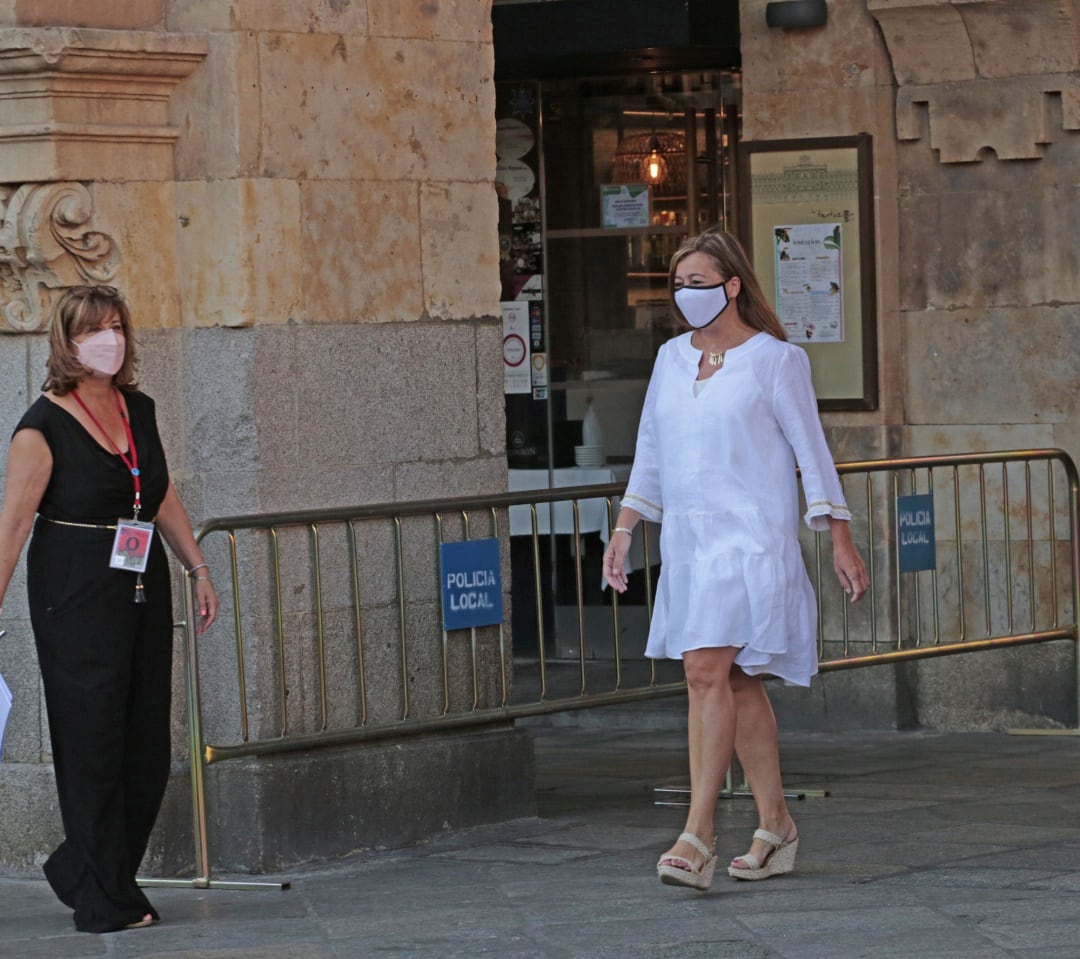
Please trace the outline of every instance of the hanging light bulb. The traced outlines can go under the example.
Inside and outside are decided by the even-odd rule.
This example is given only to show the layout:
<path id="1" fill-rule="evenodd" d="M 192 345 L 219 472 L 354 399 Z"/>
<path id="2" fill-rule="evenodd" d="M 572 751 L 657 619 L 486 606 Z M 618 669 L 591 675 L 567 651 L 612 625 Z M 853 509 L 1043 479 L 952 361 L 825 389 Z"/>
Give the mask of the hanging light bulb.
<path id="1" fill-rule="evenodd" d="M 658 139 L 654 133 L 649 142 L 649 153 L 641 165 L 641 174 L 646 181 L 651 184 L 659 184 L 666 179 L 668 172 L 668 165 L 661 152 Z"/>

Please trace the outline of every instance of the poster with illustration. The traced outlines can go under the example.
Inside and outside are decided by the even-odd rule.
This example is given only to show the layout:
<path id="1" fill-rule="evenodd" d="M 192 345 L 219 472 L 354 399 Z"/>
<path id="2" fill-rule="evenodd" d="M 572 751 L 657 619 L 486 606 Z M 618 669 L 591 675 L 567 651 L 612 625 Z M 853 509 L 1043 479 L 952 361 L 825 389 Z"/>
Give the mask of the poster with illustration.
<path id="1" fill-rule="evenodd" d="M 842 232 L 840 223 L 818 223 L 814 224 L 774 226 L 773 231 L 777 314 L 791 342 L 844 342 L 841 241 Z"/>

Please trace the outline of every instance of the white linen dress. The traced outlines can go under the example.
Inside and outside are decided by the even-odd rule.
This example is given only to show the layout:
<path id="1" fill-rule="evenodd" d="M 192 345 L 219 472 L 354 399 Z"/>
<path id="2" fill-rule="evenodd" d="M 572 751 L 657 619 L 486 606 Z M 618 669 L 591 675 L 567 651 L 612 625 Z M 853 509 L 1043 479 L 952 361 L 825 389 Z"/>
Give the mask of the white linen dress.
<path id="1" fill-rule="evenodd" d="M 800 468 L 807 507 L 805 519 L 810 529 L 827 530 L 829 517 L 851 519 L 820 421 L 806 352 L 763 332 L 725 353 L 724 365 L 694 390 L 701 352 L 691 345 L 691 332 L 667 341 L 658 353 L 642 412 L 633 467 L 622 503 L 661 525 L 662 566 L 646 650 L 646 657 L 681 659 L 685 651 L 703 647 L 742 646 L 735 660 L 745 673 L 777 676 L 788 684 L 806 686 L 817 671 L 816 604 L 798 543 L 799 503 L 796 462 Z"/>

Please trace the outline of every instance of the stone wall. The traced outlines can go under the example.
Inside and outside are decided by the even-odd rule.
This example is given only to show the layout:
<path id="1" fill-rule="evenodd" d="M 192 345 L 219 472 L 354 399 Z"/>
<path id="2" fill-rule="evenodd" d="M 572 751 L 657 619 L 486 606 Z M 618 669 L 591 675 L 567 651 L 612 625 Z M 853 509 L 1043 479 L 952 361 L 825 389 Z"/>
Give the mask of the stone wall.
<path id="1" fill-rule="evenodd" d="M 827 414 L 824 418 L 837 460 L 1049 447 L 1080 457 L 1080 355 L 1069 343 L 1080 309 L 1078 247 L 1070 225 L 1080 213 L 1075 177 L 1080 149 L 1080 12 L 1072 1 L 830 0 L 827 26 L 808 30 L 769 30 L 765 25 L 764 0 L 742 0 L 745 140 L 865 134 L 873 135 L 881 405 L 874 413 Z M 880 722 L 980 728 L 1076 722 L 1073 647 L 1054 645 L 826 676 L 789 711 L 792 722 Z"/>
<path id="2" fill-rule="evenodd" d="M 501 364 L 490 2 L 476 0 L 411 5 L 389 0 L 224 0 L 87 4 L 0 2 L 0 46 L 10 55 L 0 71 L 0 172 L 15 188 L 45 180 L 67 185 L 84 208 L 76 242 L 36 257 L 34 270 L 8 260 L 19 287 L 0 347 L 6 389 L 0 419 L 8 431 L 39 390 L 45 347 L 40 331 L 50 303 L 66 285 L 89 280 L 114 283 L 128 295 L 139 334 L 142 385 L 154 396 L 174 478 L 192 518 L 501 491 L 506 489 Z M 294 781 L 306 797 L 320 796 L 320 772 L 349 788 L 351 810 L 308 805 L 308 824 L 322 830 L 317 855 L 418 838 L 435 829 L 530 813 L 531 753 L 522 738 L 506 730 L 456 737 L 447 749 L 406 742 L 391 763 L 383 746 L 321 764 L 314 758 L 253 762 L 250 780 L 276 786 L 254 789 L 248 816 L 237 813 L 230 867 L 264 869 L 303 857 L 304 841 L 271 833 L 288 828 Z M 0 825 L 0 862 L 21 867 L 41 862 L 58 832 L 47 736 L 20 571 L 5 602 L 6 637 L 0 664 L 18 699 L 0 775 L 0 800 L 25 811 Z M 177 872 L 192 868 L 181 659 L 177 658 L 175 737 L 177 777 L 153 844 L 154 867 Z M 458 793 L 433 787 L 449 754 L 461 757 L 473 786 Z M 244 794 L 244 773 L 225 768 L 210 780 L 225 810 Z M 252 635 L 252 689 L 263 689 L 273 654 L 268 636 Z M 89 237 L 109 252 L 89 264 L 72 250 Z M 310 570 L 287 570 L 288 595 L 304 593 Z M 234 705 L 206 698 L 207 720 L 234 715 Z M 479 785 L 498 776 L 516 779 L 521 788 L 484 791 Z M 229 620 L 217 625 L 207 645 L 231 643 Z M 13 235 L 32 219 L 14 210 L 5 193 Z M 404 812 L 392 829 L 380 809 L 388 803 Z M 417 680 L 435 692 L 443 677 L 433 673 Z M 419 602 L 426 616 L 431 603 L 426 581 Z M 39 81 L 34 97 L 23 96 L 31 75 Z M 429 796 L 427 809 L 403 798 Z M 236 850 L 259 850 L 247 864 Z"/>

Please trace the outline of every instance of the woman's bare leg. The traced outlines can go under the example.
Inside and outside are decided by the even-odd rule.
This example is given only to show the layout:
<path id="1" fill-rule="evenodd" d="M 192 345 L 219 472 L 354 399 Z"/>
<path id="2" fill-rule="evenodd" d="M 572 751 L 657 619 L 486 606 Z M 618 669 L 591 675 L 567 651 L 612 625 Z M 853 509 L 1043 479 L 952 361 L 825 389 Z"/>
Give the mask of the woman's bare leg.
<path id="1" fill-rule="evenodd" d="M 740 650 L 736 646 L 691 650 L 684 654 L 684 669 L 688 686 L 688 742 L 691 785 L 691 799 L 685 831 L 697 836 L 707 846 L 714 840 L 714 818 L 716 803 L 730 763 L 735 741 L 736 710 L 731 680 L 734 658 Z M 665 854 L 686 859 L 694 864 L 701 861 L 701 854 L 685 842 L 679 841 Z"/>
<path id="2" fill-rule="evenodd" d="M 779 759 L 777 722 L 761 678 L 748 676 L 735 667 L 731 680 L 736 712 L 736 728 L 735 749 L 754 798 L 759 820 L 759 827 L 787 839 L 794 831 L 794 824 L 784 797 Z M 766 842 L 755 839 L 749 851 L 762 860 L 772 850 Z M 732 863 L 738 867 L 743 863 L 737 859 Z"/>

